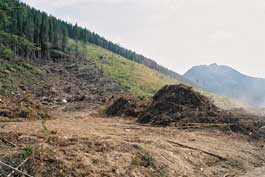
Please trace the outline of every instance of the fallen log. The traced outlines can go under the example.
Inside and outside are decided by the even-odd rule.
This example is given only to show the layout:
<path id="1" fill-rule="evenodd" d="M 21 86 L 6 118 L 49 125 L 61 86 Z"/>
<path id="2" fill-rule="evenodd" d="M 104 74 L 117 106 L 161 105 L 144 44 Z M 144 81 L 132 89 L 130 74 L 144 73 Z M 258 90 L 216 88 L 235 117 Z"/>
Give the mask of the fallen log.
<path id="1" fill-rule="evenodd" d="M 23 162 L 16 167 L 17 170 L 25 164 L 29 159 L 25 159 Z M 11 177 L 16 171 L 14 170 L 9 174 L 8 173 L 7 177 Z"/>
<path id="2" fill-rule="evenodd" d="M 180 146 L 180 147 L 189 149 L 201 152 L 208 155 L 212 156 L 219 159 L 223 161 L 225 161 L 228 159 L 226 158 L 221 156 L 210 152 L 207 152 L 207 151 L 192 147 L 187 145 L 172 141 L 168 140 L 165 140 L 168 142 L 172 144 L 174 144 Z"/>
<path id="3" fill-rule="evenodd" d="M 21 174 L 22 174 L 27 177 L 34 177 L 28 174 L 13 167 L 1 161 L 0 160 L 0 165 L 2 165 L 15 171 Z"/>
<path id="4" fill-rule="evenodd" d="M 4 143 L 11 145 L 13 147 L 17 147 L 16 144 L 13 143 L 3 138 L 0 138 L 0 140 Z"/>
<path id="5" fill-rule="evenodd" d="M 189 124 L 185 124 L 181 126 L 179 126 L 175 125 L 177 129 L 187 129 L 191 128 L 189 129 L 196 128 L 200 128 L 215 127 L 227 127 L 235 125 L 233 124 L 214 124 L 198 123 L 187 123 Z"/>

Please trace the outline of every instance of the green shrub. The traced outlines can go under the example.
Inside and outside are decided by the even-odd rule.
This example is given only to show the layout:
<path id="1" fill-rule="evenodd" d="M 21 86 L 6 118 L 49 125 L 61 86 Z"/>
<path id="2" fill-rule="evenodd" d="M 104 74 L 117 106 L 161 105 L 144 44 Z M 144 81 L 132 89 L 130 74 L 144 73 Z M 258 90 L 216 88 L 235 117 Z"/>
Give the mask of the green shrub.
<path id="1" fill-rule="evenodd" d="M 23 159 L 27 158 L 33 154 L 33 147 L 29 146 L 28 146 L 24 148 L 22 154 L 21 153 L 22 158 L 25 158 Z"/>
<path id="2" fill-rule="evenodd" d="M 0 47 L 0 58 L 1 58 L 9 60 L 13 58 L 14 56 L 14 52 L 12 51 L 13 50 L 7 47 Z"/>

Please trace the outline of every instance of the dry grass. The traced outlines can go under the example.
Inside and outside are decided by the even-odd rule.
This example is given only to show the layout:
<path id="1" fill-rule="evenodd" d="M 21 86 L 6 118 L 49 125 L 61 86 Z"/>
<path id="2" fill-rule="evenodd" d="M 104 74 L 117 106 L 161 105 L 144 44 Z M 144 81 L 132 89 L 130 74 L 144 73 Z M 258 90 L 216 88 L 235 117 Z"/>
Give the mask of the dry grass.
<path id="1" fill-rule="evenodd" d="M 49 133 L 44 133 L 41 121 L 13 123 L 0 123 L 0 133 L 16 132 L 19 137 L 15 140 L 9 139 L 19 146 L 27 146 L 27 141 L 20 137 L 28 137 L 28 139 L 34 139 L 34 141 L 29 141 L 34 149 L 34 154 L 28 168 L 24 168 L 33 175 L 38 176 L 147 176 L 170 176 L 203 177 L 207 176 L 212 177 L 222 177 L 226 175 L 234 175 L 238 176 L 261 166 L 265 163 L 265 151 L 262 142 L 252 142 L 245 137 L 235 134 L 225 134 L 216 130 L 199 130 L 189 131 L 177 130 L 172 127 L 163 128 L 143 126 L 136 124 L 133 120 L 115 119 L 110 119 L 92 116 L 82 113 L 57 113 L 58 119 L 46 121 L 45 125 Z M 178 143 L 197 149 L 195 150 L 178 145 Z M 223 157 L 221 159 L 206 153 L 203 151 Z M 1 145 L 0 152 L 4 153 Z M 8 149 L 12 150 L 12 146 Z"/>

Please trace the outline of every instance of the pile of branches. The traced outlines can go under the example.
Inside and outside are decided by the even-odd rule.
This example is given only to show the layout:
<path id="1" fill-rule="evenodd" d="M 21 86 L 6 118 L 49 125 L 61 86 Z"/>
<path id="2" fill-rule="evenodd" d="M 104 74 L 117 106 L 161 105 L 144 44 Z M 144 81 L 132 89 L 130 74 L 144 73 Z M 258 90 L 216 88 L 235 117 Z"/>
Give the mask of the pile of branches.
<path id="1" fill-rule="evenodd" d="M 36 99 L 30 94 L 28 93 L 26 94 L 13 96 L 5 97 L 0 97 L 0 117 L 8 118 L 13 119 L 19 118 L 28 119 L 44 119 L 49 117 L 47 109 Z"/>
<path id="2" fill-rule="evenodd" d="M 158 126 L 168 126 L 173 125 L 179 128 L 195 128 L 216 127 L 241 133 L 254 136 L 265 136 L 265 133 L 260 133 L 265 124 L 265 120 L 260 117 L 246 113 L 241 113 L 233 111 L 229 111 L 223 110 L 214 105 L 213 101 L 207 97 L 193 90 L 193 88 L 182 84 L 177 85 L 168 85 L 164 87 L 155 94 L 148 104 L 139 104 L 138 100 L 131 98 L 125 98 L 123 97 L 118 99 L 107 109 L 106 114 L 114 116 L 119 116 L 123 115 L 128 116 L 137 117 L 139 122 L 143 124 L 148 124 Z"/>
<path id="3" fill-rule="evenodd" d="M 151 102 L 142 113 L 139 117 L 139 122 L 144 123 L 148 123 L 156 125 L 168 125 L 173 123 L 178 122 L 186 118 L 193 118 L 192 122 L 193 121 L 200 122 L 208 122 L 208 120 L 193 120 L 199 118 L 213 116 L 219 114 L 220 110 L 215 106 L 211 100 L 197 92 L 193 91 L 192 87 L 181 84 L 177 85 L 168 85 L 164 87 L 155 94 Z"/>
<path id="4" fill-rule="evenodd" d="M 107 108 L 106 113 L 107 115 L 112 116 L 120 116 L 124 117 L 125 116 L 134 117 L 138 117 L 143 110 L 146 106 L 146 104 L 142 101 L 138 99 L 131 96 L 122 96 L 118 98 L 111 102 L 110 106 Z"/>

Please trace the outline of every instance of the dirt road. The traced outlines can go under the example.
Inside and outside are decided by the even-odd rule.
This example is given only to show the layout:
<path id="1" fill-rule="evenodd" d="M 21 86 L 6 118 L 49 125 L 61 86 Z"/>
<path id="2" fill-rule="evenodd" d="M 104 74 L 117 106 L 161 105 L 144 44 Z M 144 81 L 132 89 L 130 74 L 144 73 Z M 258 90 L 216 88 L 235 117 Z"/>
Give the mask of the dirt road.
<path id="1" fill-rule="evenodd" d="M 42 159 L 38 166 L 33 169 L 28 170 L 32 175 L 39 176 L 45 176 L 45 172 L 39 168 L 48 168 L 50 163 L 56 160 L 56 170 L 49 176 L 55 176 L 61 173 L 67 176 L 133 176 L 137 177 L 144 176 L 209 177 L 239 176 L 245 177 L 246 173 L 256 169 L 255 177 L 264 177 L 264 168 L 257 168 L 265 164 L 265 149 L 262 142 L 253 142 L 243 136 L 236 134 L 225 134 L 217 130 L 201 130 L 185 131 L 170 127 L 165 128 L 144 126 L 139 125 L 132 120 L 127 120 L 116 118 L 104 118 L 92 116 L 83 113 L 56 114 L 57 119 L 47 121 L 44 126 L 41 121 L 37 121 L 16 123 L 0 123 L 0 132 L 3 137 L 9 137 L 12 133 L 16 133 L 17 140 L 8 139 L 19 147 L 30 142 L 31 146 L 36 147 L 36 152 L 42 150 L 40 154 L 36 153 L 36 159 Z M 3 144 L 0 148 L 0 154 L 7 157 L 11 157 L 13 147 Z M 252 173 L 248 173 L 247 177 L 251 177 Z M 31 162 L 37 164 L 37 160 Z M 30 139 L 25 142 L 25 138 Z M 5 152 L 11 152 L 7 155 Z"/>

